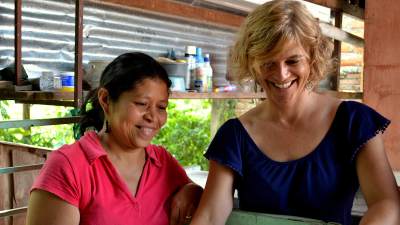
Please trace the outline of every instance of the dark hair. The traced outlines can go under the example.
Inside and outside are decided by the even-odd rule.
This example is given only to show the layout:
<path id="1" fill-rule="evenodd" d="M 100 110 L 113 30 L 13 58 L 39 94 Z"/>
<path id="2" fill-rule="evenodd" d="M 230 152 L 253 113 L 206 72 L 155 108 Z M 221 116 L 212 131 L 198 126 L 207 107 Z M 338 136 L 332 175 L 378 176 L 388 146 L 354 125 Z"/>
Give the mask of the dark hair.
<path id="1" fill-rule="evenodd" d="M 167 85 L 168 89 L 171 87 L 171 82 L 165 69 L 155 60 L 151 57 L 143 53 L 137 52 L 133 52 L 129 53 L 124 53 L 113 60 L 104 70 L 101 76 L 99 87 L 93 90 L 88 94 L 84 103 L 81 108 L 80 112 L 81 118 L 79 124 L 79 130 L 80 134 L 78 136 L 83 135 L 87 128 L 92 127 L 98 131 L 102 129 L 104 121 L 104 113 L 98 101 L 98 90 L 102 87 L 108 90 L 111 101 L 116 101 L 123 92 L 134 89 L 136 85 L 145 79 L 158 79 L 162 81 Z"/>

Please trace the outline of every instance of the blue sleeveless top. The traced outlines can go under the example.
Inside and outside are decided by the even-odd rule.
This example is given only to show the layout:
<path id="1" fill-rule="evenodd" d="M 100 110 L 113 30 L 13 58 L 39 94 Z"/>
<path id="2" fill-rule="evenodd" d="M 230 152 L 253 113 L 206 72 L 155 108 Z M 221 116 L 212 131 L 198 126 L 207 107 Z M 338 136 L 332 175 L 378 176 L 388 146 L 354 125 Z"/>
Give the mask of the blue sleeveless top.
<path id="1" fill-rule="evenodd" d="M 286 162 L 279 162 L 272 160 L 260 151 L 238 119 L 230 119 L 221 126 L 204 156 L 209 159 L 229 167 L 236 172 L 235 187 L 238 191 L 239 203 L 239 209 L 250 211 L 297 216 L 318 219 L 328 222 L 335 222 L 345 225 L 351 225 L 351 210 L 354 197 L 359 187 L 355 164 L 355 159 L 359 150 L 367 141 L 386 129 L 390 122 L 371 108 L 363 104 L 352 101 L 342 101 L 339 106 L 334 119 L 326 135 L 312 152 L 302 158 Z"/>

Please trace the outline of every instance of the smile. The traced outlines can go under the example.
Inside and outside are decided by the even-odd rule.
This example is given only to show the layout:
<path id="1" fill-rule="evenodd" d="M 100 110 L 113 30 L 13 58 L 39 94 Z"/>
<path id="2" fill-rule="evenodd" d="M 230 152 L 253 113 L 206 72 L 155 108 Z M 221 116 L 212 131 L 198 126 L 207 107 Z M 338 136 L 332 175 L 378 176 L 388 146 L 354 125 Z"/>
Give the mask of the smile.
<path id="1" fill-rule="evenodd" d="M 154 134 L 155 129 L 153 128 L 146 127 L 142 126 L 138 126 L 138 127 L 143 134 L 147 136 L 150 136 Z"/>
<path id="2" fill-rule="evenodd" d="M 282 89 L 286 89 L 290 87 L 294 82 L 296 80 L 294 80 L 287 82 L 283 83 L 279 83 L 271 82 L 270 83 L 274 85 L 272 86 Z"/>

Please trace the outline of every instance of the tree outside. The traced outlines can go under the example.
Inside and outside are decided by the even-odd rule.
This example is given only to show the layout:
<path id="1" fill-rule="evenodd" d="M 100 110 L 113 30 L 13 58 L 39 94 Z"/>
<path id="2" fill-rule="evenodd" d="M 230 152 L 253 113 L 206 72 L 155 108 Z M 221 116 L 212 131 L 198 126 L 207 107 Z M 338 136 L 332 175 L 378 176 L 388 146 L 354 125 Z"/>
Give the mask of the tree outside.
<path id="1" fill-rule="evenodd" d="M 236 105 L 236 100 L 179 100 L 171 99 L 168 108 L 168 119 L 166 124 L 155 138 L 152 143 L 166 147 L 183 166 L 200 166 L 202 170 L 208 170 L 208 163 L 203 155 L 207 148 L 216 130 L 224 121 L 235 116 L 234 109 Z M 64 144 L 70 144 L 74 142 L 73 124 L 63 124 L 65 125 L 39 126 L 27 128 L 20 128 L 0 129 L 0 141 L 5 141 L 32 145 L 56 149 Z M 62 117 L 70 116 L 75 111 L 71 107 L 36 105 L 32 105 L 30 111 L 30 118 L 33 119 Z M 13 120 L 21 120 L 23 115 L 22 104 L 16 104 L 12 101 L 0 101 L 0 121 Z"/>

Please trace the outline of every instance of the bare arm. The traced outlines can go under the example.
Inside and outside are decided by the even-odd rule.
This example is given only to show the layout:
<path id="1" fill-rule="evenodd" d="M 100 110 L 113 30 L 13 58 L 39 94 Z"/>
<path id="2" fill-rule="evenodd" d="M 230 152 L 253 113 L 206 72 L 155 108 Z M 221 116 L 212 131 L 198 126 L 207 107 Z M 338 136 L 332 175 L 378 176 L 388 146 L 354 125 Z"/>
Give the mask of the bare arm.
<path id="1" fill-rule="evenodd" d="M 233 193 L 234 171 L 227 167 L 219 164 L 211 159 L 210 164 L 209 173 L 205 189 L 201 198 L 199 206 L 197 210 L 191 223 L 191 225 L 223 225 L 226 221 L 230 214 L 232 210 L 233 204 Z"/>
<path id="2" fill-rule="evenodd" d="M 356 163 L 358 176 L 360 183 L 360 185 L 368 206 L 368 210 L 362 219 L 359 225 L 371 225 L 375 224 L 396 225 L 400 224 L 400 206 L 399 195 L 394 177 L 385 153 L 382 139 L 380 135 L 378 135 L 367 142 L 361 151 L 359 152 Z"/>
<path id="3" fill-rule="evenodd" d="M 27 225 L 78 225 L 80 220 L 80 214 L 78 208 L 72 205 L 52 194 L 48 192 L 40 190 L 34 190 L 31 194 L 29 201 L 28 207 L 27 220 Z"/>
<path id="4" fill-rule="evenodd" d="M 176 193 L 172 199 L 171 204 L 171 214 L 170 225 L 177 225 L 186 224 L 191 218 L 193 214 L 197 208 L 204 188 L 192 182 L 185 185 Z"/>

